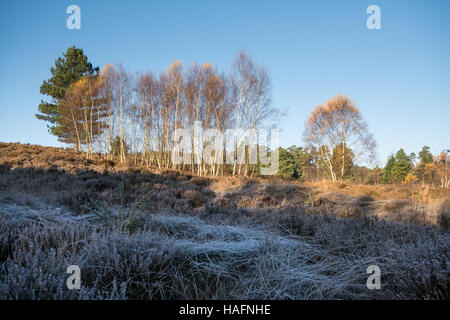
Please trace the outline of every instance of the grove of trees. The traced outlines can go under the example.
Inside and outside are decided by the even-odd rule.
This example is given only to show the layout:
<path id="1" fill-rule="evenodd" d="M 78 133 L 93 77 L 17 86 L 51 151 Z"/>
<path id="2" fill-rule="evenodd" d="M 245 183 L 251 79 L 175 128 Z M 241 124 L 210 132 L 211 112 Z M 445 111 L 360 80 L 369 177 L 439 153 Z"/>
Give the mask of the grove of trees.
<path id="1" fill-rule="evenodd" d="M 450 158 L 448 152 L 443 152 L 437 155 L 433 155 L 428 146 L 424 146 L 418 154 L 418 158 L 414 153 L 407 155 L 403 149 L 398 150 L 395 154 L 389 156 L 384 169 L 377 166 L 373 168 L 368 168 L 364 166 L 360 166 L 353 163 L 353 153 L 349 151 L 349 159 L 346 166 L 344 178 L 339 180 L 351 181 L 362 184 L 412 184 L 431 185 L 450 188 Z M 305 148 L 293 146 L 286 149 L 280 147 L 280 167 L 278 175 L 288 179 L 298 179 L 304 181 L 314 181 L 331 179 L 330 169 L 322 158 L 322 154 L 314 148 Z M 338 156 L 334 156 L 332 163 L 335 169 L 342 167 Z"/>
<path id="2" fill-rule="evenodd" d="M 41 93 L 50 97 L 49 101 L 41 101 L 37 118 L 48 122 L 49 131 L 63 143 L 72 144 L 77 152 L 84 151 L 88 159 L 97 154 L 106 159 L 149 166 L 187 170 L 200 175 L 223 175 L 254 176 L 264 163 L 262 155 L 279 155 L 279 166 L 277 174 L 285 178 L 305 180 L 351 180 L 359 183 L 384 184 L 399 183 L 431 183 L 450 188 L 449 160 L 447 152 L 433 156 L 426 145 L 418 154 L 407 155 L 403 149 L 390 156 L 384 168 L 368 168 L 375 158 L 376 143 L 356 104 L 348 97 L 339 94 L 313 109 L 304 127 L 305 147 L 271 148 L 259 143 L 258 129 L 269 127 L 280 111 L 272 106 L 271 81 L 265 66 L 256 63 L 243 51 L 239 52 L 229 73 L 220 72 L 209 63 L 200 64 L 196 63 L 186 67 L 179 61 L 174 61 L 162 74 L 156 75 L 150 71 L 130 73 L 121 64 L 115 65 L 108 64 L 101 70 L 91 64 L 81 48 L 70 47 L 55 63 L 51 70 L 52 77 L 41 84 Z M 233 137 L 222 135 L 229 129 L 235 129 Z M 183 160 L 175 159 L 174 154 Z"/>
<path id="3" fill-rule="evenodd" d="M 390 155 L 386 165 L 383 170 L 382 183 L 389 184 L 393 183 L 416 184 L 421 183 L 422 185 L 429 184 L 437 185 L 443 187 L 450 187 L 450 179 L 448 170 L 450 159 L 448 156 L 448 150 L 442 152 L 438 155 L 433 156 L 428 146 L 424 146 L 420 152 L 418 157 L 413 153 L 407 155 L 403 149 L 399 149 L 395 155 Z"/>
<path id="4" fill-rule="evenodd" d="M 257 64 L 243 51 L 239 52 L 229 73 L 220 72 L 209 63 L 192 65 L 186 68 L 177 60 L 158 76 L 150 72 L 131 74 L 121 65 L 107 65 L 101 70 L 92 67 L 81 49 L 72 47 L 51 67 L 52 78 L 42 83 L 41 92 L 50 96 L 51 102 L 42 102 L 37 117 L 50 123 L 49 129 L 60 141 L 74 145 L 75 150 L 83 150 L 90 159 L 95 152 L 108 159 L 116 157 L 122 162 L 128 161 L 144 165 L 189 170 L 200 175 L 206 174 L 216 176 L 227 171 L 231 174 L 246 176 L 254 174 L 258 164 L 250 158 L 254 153 L 257 129 L 264 128 L 278 111 L 272 107 L 270 77 L 264 66 Z M 181 152 L 182 164 L 173 160 L 172 155 L 181 137 L 173 135 L 177 129 L 186 130 L 190 142 Z M 202 136 L 200 145 L 194 144 L 196 137 L 209 129 L 217 130 L 222 134 L 228 129 L 241 130 L 231 139 L 216 139 L 212 136 Z M 231 153 L 232 163 L 226 163 L 221 150 Z"/>

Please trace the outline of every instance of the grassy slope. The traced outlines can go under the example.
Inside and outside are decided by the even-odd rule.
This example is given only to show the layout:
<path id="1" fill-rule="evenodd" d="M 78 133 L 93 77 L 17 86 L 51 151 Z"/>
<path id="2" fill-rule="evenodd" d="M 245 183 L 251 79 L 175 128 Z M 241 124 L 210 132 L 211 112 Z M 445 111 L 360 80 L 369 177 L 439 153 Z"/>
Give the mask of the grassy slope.
<path id="1" fill-rule="evenodd" d="M 398 219 L 412 203 L 401 204 L 383 199 L 390 193 L 359 197 L 355 187 L 334 188 L 315 185 L 307 187 L 281 181 L 263 181 L 226 178 L 211 180 L 177 172 L 149 170 L 100 160 L 86 161 L 82 156 L 63 149 L 0 143 L 0 298 L 85 299 L 115 298 L 152 299 L 186 298 L 191 299 L 248 299 L 356 299 L 379 298 L 406 299 L 446 299 L 450 298 L 449 263 L 450 234 L 445 229 L 425 224 L 428 220 L 413 214 L 407 219 Z M 82 272 L 82 290 L 66 290 L 66 267 L 71 264 L 80 265 Z M 382 274 L 382 290 L 366 289 L 366 268 L 373 264 L 380 266 Z M 395 219 L 399 223 L 377 218 L 376 213 L 396 212 Z"/>

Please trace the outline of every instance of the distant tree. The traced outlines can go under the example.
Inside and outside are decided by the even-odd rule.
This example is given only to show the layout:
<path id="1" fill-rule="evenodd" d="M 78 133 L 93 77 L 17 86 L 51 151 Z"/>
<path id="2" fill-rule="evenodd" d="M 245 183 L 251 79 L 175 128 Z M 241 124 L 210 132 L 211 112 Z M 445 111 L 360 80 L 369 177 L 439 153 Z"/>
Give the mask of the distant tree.
<path id="1" fill-rule="evenodd" d="M 432 163 L 433 161 L 433 156 L 431 152 L 430 151 L 430 147 L 426 146 L 425 145 L 419 153 L 419 158 L 421 163 L 425 164 Z"/>
<path id="2" fill-rule="evenodd" d="M 351 179 L 356 182 L 360 184 L 365 184 L 369 183 L 370 175 L 372 170 L 364 166 L 353 165 L 352 169 L 348 176 L 348 179 Z"/>
<path id="3" fill-rule="evenodd" d="M 422 183 L 425 185 L 426 182 L 433 183 L 433 178 L 437 170 L 438 166 L 437 164 L 433 163 L 428 163 L 424 165 L 426 166 L 425 167 L 423 172 L 423 176 L 419 177 L 422 178 Z"/>
<path id="4" fill-rule="evenodd" d="M 432 174 L 431 175 L 433 166 L 434 168 L 433 161 L 433 156 L 428 146 L 424 146 L 420 152 L 419 153 L 419 162 L 416 167 L 414 171 L 414 172 L 418 179 L 422 180 L 422 184 L 425 184 L 425 181 L 429 181 L 430 178 L 431 180 Z"/>
<path id="5" fill-rule="evenodd" d="M 382 179 L 382 183 L 385 184 L 389 184 L 393 183 L 393 174 L 392 170 L 394 167 L 396 163 L 396 158 L 393 156 L 395 155 L 390 155 L 386 164 L 383 170 Z"/>
<path id="6" fill-rule="evenodd" d="M 395 160 L 396 160 L 395 164 L 392 169 L 393 182 L 398 183 L 402 183 L 405 179 L 407 175 L 411 172 L 413 167 L 412 165 L 411 158 L 407 155 L 403 149 L 401 149 L 396 153 Z"/>
<path id="7" fill-rule="evenodd" d="M 354 155 L 353 162 L 362 161 L 371 162 L 375 156 L 376 143 L 369 131 L 366 123 L 363 119 L 358 108 L 350 98 L 340 95 L 336 95 L 324 105 L 318 105 L 312 112 L 305 126 L 305 141 L 311 146 L 315 146 L 319 151 L 333 181 L 336 181 L 338 177 L 345 177 L 346 160 L 345 151 L 340 153 L 341 159 L 340 168 L 336 168 L 333 164 L 333 153 L 339 145 L 343 151 L 347 148 L 351 149 Z"/>
<path id="8" fill-rule="evenodd" d="M 304 181 L 308 175 L 312 176 L 316 175 L 314 171 L 314 174 L 309 173 L 311 169 L 315 171 L 315 166 L 313 157 L 313 154 L 309 152 L 309 150 L 294 145 L 286 149 L 279 147 L 279 169 L 277 175 L 281 176 L 285 178 L 294 179 L 298 179 Z"/>
<path id="9" fill-rule="evenodd" d="M 111 150 L 111 154 L 114 156 L 121 156 L 122 152 L 126 155 L 129 153 L 130 149 L 130 147 L 124 142 L 120 136 L 117 136 L 113 139 L 112 144 L 110 150 Z"/>
<path id="10" fill-rule="evenodd" d="M 296 160 L 295 155 L 287 150 L 281 147 L 279 149 L 279 169 L 277 175 L 281 176 L 284 178 L 290 178 L 297 179 L 299 176 L 299 171 L 298 164 Z"/>
<path id="11" fill-rule="evenodd" d="M 339 144 L 333 151 L 333 166 L 337 175 L 342 179 L 348 179 L 352 177 L 353 173 L 353 168 L 354 164 L 353 163 L 354 155 L 351 149 L 346 147 Z"/>
<path id="12" fill-rule="evenodd" d="M 295 145 L 288 148 L 288 151 L 293 154 L 295 159 L 296 159 L 298 175 L 298 179 L 303 180 L 303 181 L 307 179 L 309 169 L 314 166 L 313 161 L 314 163 L 314 157 L 312 153 L 310 152 L 311 150 L 306 149 L 302 147 L 296 147 Z"/>
<path id="13" fill-rule="evenodd" d="M 403 160 L 407 160 L 409 161 L 410 159 L 404 150 L 404 148 L 403 150 L 402 148 L 398 150 L 395 155 L 396 161 Z"/>
<path id="14" fill-rule="evenodd" d="M 74 83 L 84 76 L 89 74 L 93 75 L 99 71 L 98 67 L 93 67 L 84 53 L 82 49 L 72 46 L 60 57 L 55 62 L 55 66 L 51 68 L 52 77 L 41 84 L 40 93 L 50 97 L 50 101 L 42 101 L 38 108 L 39 112 L 36 116 L 37 119 L 49 122 L 48 128 L 50 133 L 58 137 L 58 140 L 65 143 L 72 143 L 72 137 L 67 136 L 68 130 L 64 130 L 64 123 L 60 113 L 60 107 L 61 101 L 64 97 L 67 89 Z"/>
<path id="15" fill-rule="evenodd" d="M 403 184 L 415 184 L 420 180 L 412 173 L 408 173 L 403 182 Z"/>
<path id="16" fill-rule="evenodd" d="M 440 179 L 440 186 L 442 187 L 449 188 L 450 186 L 450 174 L 448 166 L 450 159 L 448 156 L 448 150 L 442 152 L 439 156 L 436 156 L 435 161 L 436 165 L 437 173 Z"/>
<path id="17" fill-rule="evenodd" d="M 235 125 L 235 129 L 252 130 L 259 128 L 264 122 L 268 118 L 273 116 L 274 110 L 271 105 L 271 89 L 272 87 L 270 77 L 265 67 L 254 62 L 248 54 L 242 50 L 238 54 L 234 62 L 233 69 L 233 74 L 231 77 L 231 99 L 235 105 L 236 114 Z M 251 149 L 239 148 L 239 138 L 236 136 L 234 140 L 235 154 L 236 160 L 233 167 L 233 175 L 242 175 L 247 176 L 249 170 L 247 150 Z M 205 69 L 207 78 L 211 68 L 208 63 Z M 248 142 L 253 137 L 240 137 Z M 210 100 L 205 97 L 205 101 Z"/>
<path id="18" fill-rule="evenodd" d="M 72 142 L 77 146 L 86 145 L 86 156 L 91 157 L 94 152 L 94 143 L 100 135 L 104 132 L 107 127 L 106 117 L 108 112 L 108 107 L 105 103 L 105 99 L 102 95 L 103 79 L 102 75 L 87 75 L 71 85 L 67 91 L 66 89 L 65 97 L 60 101 L 59 112 L 61 128 L 61 132 L 65 133 L 66 142 Z"/>
<path id="19" fill-rule="evenodd" d="M 414 166 L 416 162 L 417 156 L 413 151 L 408 157 L 413 166 Z"/>
<path id="20" fill-rule="evenodd" d="M 370 171 L 368 179 L 368 183 L 371 184 L 378 184 L 381 182 L 382 176 L 382 170 L 378 165 Z"/>

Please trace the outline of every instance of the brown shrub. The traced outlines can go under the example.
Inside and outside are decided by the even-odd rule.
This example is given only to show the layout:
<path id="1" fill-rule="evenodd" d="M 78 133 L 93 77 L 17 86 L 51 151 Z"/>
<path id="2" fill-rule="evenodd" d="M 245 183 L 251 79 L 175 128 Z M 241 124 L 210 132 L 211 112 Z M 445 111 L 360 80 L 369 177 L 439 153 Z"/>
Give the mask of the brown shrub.
<path id="1" fill-rule="evenodd" d="M 450 229 L 450 213 L 448 212 L 443 212 L 438 215 L 438 219 L 437 221 L 439 226 L 445 230 L 446 230 Z"/>
<path id="2" fill-rule="evenodd" d="M 170 179 L 177 179 L 180 175 L 180 173 L 178 171 L 166 169 L 161 172 L 161 175 Z"/>
<path id="3" fill-rule="evenodd" d="M 211 181 L 209 179 L 197 177 L 193 177 L 195 178 L 190 179 L 190 183 L 191 183 L 197 186 L 201 187 L 205 187 L 209 185 L 210 185 Z"/>
<path id="4" fill-rule="evenodd" d="M 154 184 L 153 188 L 159 190 L 166 190 L 170 187 L 166 184 L 157 183 L 155 184 Z"/>
<path id="5" fill-rule="evenodd" d="M 206 197 L 200 192 L 196 190 L 186 190 L 183 195 L 185 199 L 187 199 L 192 207 L 195 208 L 200 207 L 204 205 L 206 201 Z"/>
<path id="6" fill-rule="evenodd" d="M 384 210 L 390 212 L 397 212 L 401 210 L 411 203 L 410 202 L 406 200 L 392 200 L 386 202 L 383 207 Z"/>
<path id="7" fill-rule="evenodd" d="M 448 200 L 446 200 L 442 205 L 439 211 L 438 217 L 437 220 L 438 225 L 445 230 L 448 230 L 450 227 L 450 201 Z"/>
<path id="8" fill-rule="evenodd" d="M 337 207 L 334 211 L 335 216 L 339 218 L 353 218 L 360 217 L 364 214 L 360 206 L 355 204 L 347 204 L 349 205 L 345 205 Z"/>
<path id="9" fill-rule="evenodd" d="M 350 185 L 341 182 L 337 182 L 336 185 L 339 189 L 343 189 L 348 187 Z"/>
<path id="10" fill-rule="evenodd" d="M 244 195 L 244 196 L 241 197 L 238 202 L 238 206 L 243 208 L 247 208 L 251 207 L 252 203 L 252 201 L 250 197 Z"/>
<path id="11" fill-rule="evenodd" d="M 219 197 L 221 198 L 216 198 L 212 201 L 212 205 L 216 206 L 220 208 L 231 209 L 236 209 L 237 207 L 236 203 L 227 198 Z"/>
<path id="12" fill-rule="evenodd" d="M 333 207 L 336 203 L 332 200 L 326 197 L 319 197 L 318 199 L 314 199 L 313 204 L 314 207 L 320 207 L 324 206 L 329 207 Z"/>
<path id="13" fill-rule="evenodd" d="M 368 194 L 364 194 L 366 195 L 359 196 L 357 199 L 358 202 L 370 202 L 374 201 L 373 197 L 370 195 Z"/>
<path id="14" fill-rule="evenodd" d="M 255 199 L 258 207 L 269 207 L 276 206 L 278 203 L 277 199 L 271 195 L 269 194 L 264 194 L 259 196 Z"/>
<path id="15" fill-rule="evenodd" d="M 356 201 L 357 205 L 361 207 L 366 207 L 366 206 L 370 205 L 370 203 L 374 201 L 373 197 L 371 195 L 367 194 L 364 195 L 360 196 L 356 199 Z"/>

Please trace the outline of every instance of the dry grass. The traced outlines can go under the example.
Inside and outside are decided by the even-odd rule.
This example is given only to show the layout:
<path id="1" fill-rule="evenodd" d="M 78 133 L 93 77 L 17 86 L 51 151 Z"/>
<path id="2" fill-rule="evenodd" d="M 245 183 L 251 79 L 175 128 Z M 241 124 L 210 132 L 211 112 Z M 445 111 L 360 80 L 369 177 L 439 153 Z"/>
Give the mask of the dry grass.
<path id="1" fill-rule="evenodd" d="M 420 225 L 435 224 L 439 224 L 442 208 L 448 199 L 450 199 L 450 189 L 417 185 L 410 186 L 400 185 L 357 185 L 349 183 L 343 183 L 328 181 L 322 181 L 315 183 L 307 183 L 305 184 L 313 190 L 313 198 L 324 201 L 331 200 L 334 204 L 345 208 L 345 206 L 354 207 L 355 202 L 360 207 L 362 207 L 365 214 L 375 215 L 381 218 L 396 222 L 400 222 L 415 223 Z"/>
<path id="2" fill-rule="evenodd" d="M 433 187 L 419 185 L 365 185 L 346 183 L 327 181 L 321 181 L 319 182 L 309 182 L 304 184 L 310 187 L 323 192 L 338 192 L 345 195 L 356 197 L 363 195 L 371 196 L 375 200 L 396 200 L 409 199 L 421 202 L 432 202 L 436 201 L 439 202 L 450 197 L 450 192 L 449 188 Z"/>
<path id="3" fill-rule="evenodd" d="M 449 264 L 450 245 L 448 201 L 436 208 L 436 225 L 431 225 L 429 217 L 419 214 L 431 208 L 407 198 L 403 200 L 380 197 L 382 186 L 364 187 L 339 184 L 325 189 L 325 184 L 304 186 L 277 180 L 223 178 L 210 179 L 170 170 L 158 172 L 141 167 L 131 167 L 97 159 L 88 162 L 69 150 L 0 143 L 0 298 L 5 299 L 450 299 Z M 82 290 L 67 290 L 65 285 L 67 265 L 78 264 L 82 271 Z M 366 268 L 372 264 L 380 265 L 382 272 L 382 290 L 368 290 L 365 285 L 367 277 Z"/>

